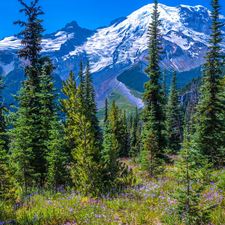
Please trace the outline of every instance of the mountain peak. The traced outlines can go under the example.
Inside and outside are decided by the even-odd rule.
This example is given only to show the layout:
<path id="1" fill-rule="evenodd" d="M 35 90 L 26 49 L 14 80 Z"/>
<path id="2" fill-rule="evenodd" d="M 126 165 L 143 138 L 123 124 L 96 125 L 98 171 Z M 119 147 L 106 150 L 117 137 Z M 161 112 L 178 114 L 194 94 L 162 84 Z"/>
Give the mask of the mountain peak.
<path id="1" fill-rule="evenodd" d="M 76 21 L 72 21 L 72 22 L 66 24 L 65 28 L 67 28 L 72 29 L 73 27 L 73 29 L 79 27 L 78 23 Z"/>

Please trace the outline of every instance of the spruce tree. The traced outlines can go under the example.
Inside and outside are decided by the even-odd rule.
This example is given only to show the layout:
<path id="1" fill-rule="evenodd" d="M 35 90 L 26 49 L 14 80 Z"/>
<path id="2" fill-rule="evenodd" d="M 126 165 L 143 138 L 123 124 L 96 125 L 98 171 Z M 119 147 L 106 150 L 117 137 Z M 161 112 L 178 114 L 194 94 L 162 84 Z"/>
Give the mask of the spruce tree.
<path id="1" fill-rule="evenodd" d="M 75 148 L 70 150 L 73 158 L 73 162 L 71 168 L 72 178 L 75 185 L 79 188 L 83 189 L 83 191 L 92 193 L 93 195 L 100 190 L 101 172 L 101 165 L 99 162 L 101 157 L 100 152 L 96 146 L 96 133 L 93 129 L 90 118 L 88 112 L 87 113 L 88 108 L 83 106 L 83 98 L 81 97 L 79 88 L 77 88 L 74 74 L 73 74 L 71 70 L 69 78 L 65 81 L 63 81 L 63 85 L 62 92 L 68 97 L 65 99 L 60 99 L 60 103 L 62 104 L 62 109 L 66 116 L 68 129 L 71 133 L 67 133 L 71 136 L 68 138 L 73 138 L 75 141 Z"/>
<path id="2" fill-rule="evenodd" d="M 104 120 L 103 120 L 105 124 L 108 118 L 108 101 L 106 96 L 105 101 L 105 107 L 104 116 Z"/>
<path id="3" fill-rule="evenodd" d="M 23 36 L 21 43 L 26 46 L 18 52 L 20 58 L 29 60 L 30 65 L 25 68 L 25 72 L 27 79 L 22 85 L 22 91 L 15 98 L 18 103 L 19 107 L 17 107 L 18 113 L 12 114 L 12 126 L 13 126 L 11 134 L 16 133 L 20 136 L 24 133 L 22 123 L 16 122 L 14 120 L 20 121 L 23 119 L 30 122 L 26 125 L 29 125 L 30 132 L 27 133 L 27 138 L 30 142 L 23 142 L 27 144 L 26 149 L 32 149 L 32 161 L 29 162 L 33 167 L 33 172 L 32 177 L 36 179 L 35 182 L 41 182 L 42 185 L 46 177 L 47 171 L 46 162 L 46 147 L 45 143 L 49 138 L 49 133 L 51 117 L 55 111 L 56 104 L 54 102 L 56 95 L 52 93 L 55 91 L 51 74 L 54 68 L 49 57 L 42 57 L 40 53 L 42 48 L 41 46 L 42 34 L 44 30 L 41 24 L 43 21 L 38 18 L 39 16 L 44 14 L 40 6 L 37 6 L 38 0 L 34 0 L 29 7 L 21 0 L 18 1 L 25 7 L 19 12 L 24 12 L 28 18 L 27 22 L 21 21 L 17 21 L 14 23 L 26 28 L 19 34 Z M 20 143 L 15 143 L 15 146 L 20 146 Z M 12 158 L 14 157 L 12 153 Z"/>
<path id="4" fill-rule="evenodd" d="M 93 82 L 92 75 L 90 71 L 90 68 L 89 61 L 87 61 L 86 72 L 84 80 L 84 92 L 85 106 L 84 106 L 86 110 L 85 111 L 86 118 L 87 118 L 91 125 L 91 129 L 94 135 L 93 140 L 94 145 L 96 150 L 94 151 L 98 152 L 101 150 L 102 144 L 102 134 L 101 129 L 99 125 L 99 121 L 97 117 L 97 106 L 95 100 L 95 95 L 93 86 Z M 96 153 L 94 157 L 95 157 L 99 154 Z"/>
<path id="5" fill-rule="evenodd" d="M 137 155 L 137 149 L 136 151 L 137 145 L 137 132 L 139 119 L 137 107 L 136 106 L 135 113 L 135 114 L 133 118 L 133 122 L 132 125 L 133 125 L 131 133 L 130 143 L 131 147 L 131 155 L 132 157 L 136 157 Z"/>
<path id="6" fill-rule="evenodd" d="M 120 135 L 122 140 L 121 141 L 122 144 L 120 154 L 121 157 L 128 157 L 129 155 L 130 150 L 129 137 L 129 132 L 127 122 L 126 114 L 126 110 L 124 110 L 123 115 L 119 115 L 121 116 L 121 135 Z"/>
<path id="7" fill-rule="evenodd" d="M 82 61 L 80 61 L 80 65 L 79 74 L 78 79 L 79 77 L 79 86 L 81 98 L 82 96 L 84 98 L 85 93 L 84 95 L 85 88 L 84 79 L 83 69 L 83 65 Z"/>
<path id="8" fill-rule="evenodd" d="M 150 116 L 149 114 L 149 119 L 144 125 L 144 129 L 142 135 L 142 144 L 143 148 L 141 152 L 140 153 L 140 163 L 141 169 L 147 172 L 150 178 L 154 177 L 163 172 L 164 170 L 164 165 L 163 160 L 158 157 L 158 150 L 157 135 L 156 137 L 157 132 L 158 131 L 154 130 L 154 125 L 158 123 L 155 119 L 155 114 L 154 109 L 155 108 L 151 107 Z"/>
<path id="9" fill-rule="evenodd" d="M 128 167 L 123 165 L 119 160 L 118 156 L 121 151 L 121 146 L 119 142 L 115 132 L 113 130 L 113 125 L 110 120 L 106 120 L 105 128 L 103 134 L 104 135 L 103 148 L 101 152 L 102 157 L 101 160 L 103 180 L 104 186 L 103 184 L 104 191 L 108 191 L 114 189 L 118 190 L 120 187 L 120 189 L 124 187 L 129 184 L 129 185 L 133 178 L 132 173 L 132 171 L 128 171 Z"/>
<path id="10" fill-rule="evenodd" d="M 145 123 L 149 121 L 150 112 L 152 107 L 155 114 L 155 125 L 151 129 L 156 137 L 157 149 L 157 157 L 163 158 L 164 153 L 164 149 L 166 145 L 166 138 L 163 132 L 165 129 L 165 114 L 163 109 L 164 101 L 164 96 L 161 89 L 160 79 L 161 75 L 159 64 L 161 59 L 161 54 L 163 54 L 161 45 L 162 43 L 160 31 L 161 21 L 159 18 L 158 5 L 157 0 L 155 0 L 154 5 L 153 12 L 151 17 L 153 21 L 150 23 L 148 28 L 149 42 L 148 49 L 149 47 L 149 57 L 147 57 L 148 62 L 148 66 L 145 71 L 150 79 L 150 80 L 144 84 L 145 91 L 143 95 L 143 100 L 146 105 L 143 111 L 143 120 Z M 144 125 L 145 129 L 148 127 Z"/>
<path id="11" fill-rule="evenodd" d="M 173 76 L 171 82 L 170 93 L 168 99 L 168 103 L 166 107 L 167 111 L 167 127 L 168 145 L 168 149 L 170 154 L 176 154 L 180 151 L 182 140 L 183 142 L 183 123 L 182 112 L 180 106 L 179 96 L 178 91 L 178 85 L 177 80 L 176 73 L 174 70 Z"/>
<path id="12" fill-rule="evenodd" d="M 16 99 L 19 99 L 19 107 L 13 107 L 17 109 L 17 112 L 9 114 L 11 119 L 10 124 L 14 127 L 8 132 L 11 140 L 10 145 L 10 150 L 11 154 L 10 159 L 10 167 L 12 171 L 13 178 L 20 187 L 27 193 L 28 186 L 35 184 L 40 177 L 40 173 L 36 170 L 37 166 L 36 156 L 33 150 L 32 135 L 39 137 L 38 130 L 32 125 L 35 123 L 34 118 L 30 116 L 32 112 L 32 108 L 28 106 L 31 96 L 34 91 L 34 87 L 28 84 L 27 83 L 26 87 L 22 86 Z M 31 89 L 27 92 L 27 88 Z M 24 107 L 20 107 L 21 104 Z"/>
<path id="13" fill-rule="evenodd" d="M 181 222 L 188 225 L 195 224 L 207 224 L 211 221 L 209 215 L 211 208 L 212 210 L 216 205 L 200 206 L 201 193 L 205 188 L 205 184 L 199 182 L 201 182 L 198 176 L 199 172 L 199 164 L 205 164 L 205 158 L 197 151 L 193 148 L 194 142 L 190 140 L 190 135 L 188 132 L 188 128 L 189 127 L 185 126 L 183 147 L 180 152 L 180 158 L 174 163 L 177 169 L 173 171 L 174 177 L 178 177 L 178 183 L 175 189 L 175 193 L 171 195 L 176 199 L 177 199 L 177 203 L 175 207 L 176 212 L 180 221 Z M 174 211 L 174 208 L 169 210 Z"/>
<path id="14" fill-rule="evenodd" d="M 166 68 L 164 68 L 163 78 L 162 87 L 162 92 L 164 96 L 164 105 L 168 104 L 167 103 L 167 87 L 166 80 L 167 76 L 166 72 Z"/>
<path id="15" fill-rule="evenodd" d="M 0 198 L 3 198 L 6 193 L 7 187 L 7 186 L 9 183 L 9 155 L 8 151 L 9 149 L 8 144 L 9 142 L 7 133 L 6 116 L 8 105 L 4 103 L 4 101 L 2 98 L 2 92 L 5 87 L 10 85 L 5 85 L 2 80 L 3 76 L 0 76 Z"/>
<path id="16" fill-rule="evenodd" d="M 104 131 L 104 137 L 102 155 L 102 160 L 107 166 L 108 173 L 110 176 L 109 180 L 111 181 L 109 182 L 114 182 L 116 178 L 116 164 L 118 160 L 118 155 L 120 151 L 120 146 L 115 134 L 112 129 L 112 124 L 108 121 L 107 120 L 106 125 Z"/>
<path id="17" fill-rule="evenodd" d="M 53 115 L 54 120 L 52 122 L 51 120 L 50 139 L 46 142 L 47 148 L 47 158 L 46 156 L 48 168 L 47 181 L 49 186 L 53 187 L 58 187 L 65 184 L 66 183 L 64 182 L 69 180 L 68 176 L 68 172 L 66 166 L 68 165 L 67 160 L 68 162 L 68 157 L 66 153 L 65 144 L 64 134 L 62 128 L 58 119 L 58 115 L 57 114 Z"/>
<path id="18" fill-rule="evenodd" d="M 223 117 L 220 115 L 223 115 L 225 110 L 224 99 L 224 94 L 220 88 L 220 77 L 222 73 L 221 67 L 224 63 L 222 60 L 223 56 L 221 52 L 221 48 L 219 44 L 222 42 L 222 34 L 220 28 L 225 25 L 221 23 L 219 19 L 221 7 L 218 0 L 211 0 L 211 5 L 213 9 L 211 13 L 212 23 L 210 38 L 209 42 L 210 46 L 208 47 L 209 51 L 205 57 L 206 61 L 204 65 L 202 80 L 201 93 L 201 99 L 197 107 L 198 112 L 196 114 L 196 129 L 195 142 L 197 143 L 197 147 L 201 152 L 204 155 L 210 156 L 210 161 L 217 165 L 219 161 L 220 153 L 219 149 L 224 145 L 225 126 Z"/>

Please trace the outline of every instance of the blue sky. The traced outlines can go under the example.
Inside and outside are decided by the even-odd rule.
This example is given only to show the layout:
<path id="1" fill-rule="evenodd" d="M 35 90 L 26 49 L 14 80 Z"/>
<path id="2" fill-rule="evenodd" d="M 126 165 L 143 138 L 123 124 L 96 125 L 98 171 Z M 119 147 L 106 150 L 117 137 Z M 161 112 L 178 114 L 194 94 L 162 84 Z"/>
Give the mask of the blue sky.
<path id="1" fill-rule="evenodd" d="M 39 5 L 42 5 L 45 13 L 41 18 L 44 19 L 43 25 L 46 30 L 46 33 L 51 33 L 63 27 L 68 23 L 74 20 L 78 22 L 79 26 L 84 27 L 90 29 L 94 29 L 101 26 L 108 25 L 113 20 L 119 17 L 126 16 L 138 9 L 152 2 L 152 0 L 84 0 L 39 0 Z M 22 29 L 17 25 L 13 25 L 13 21 L 19 20 L 24 20 L 24 16 L 18 10 L 22 8 L 18 0 L 0 0 L 0 7 L 1 11 L 0 16 L 0 39 L 17 33 Z M 159 2 L 169 6 L 176 6 L 181 4 L 190 5 L 202 5 L 210 9 L 211 9 L 210 0 L 159 0 Z M 222 5 L 222 9 L 221 13 L 225 16 L 225 0 L 220 0 L 220 4 Z M 31 0 L 24 0 L 25 3 L 29 4 Z"/>

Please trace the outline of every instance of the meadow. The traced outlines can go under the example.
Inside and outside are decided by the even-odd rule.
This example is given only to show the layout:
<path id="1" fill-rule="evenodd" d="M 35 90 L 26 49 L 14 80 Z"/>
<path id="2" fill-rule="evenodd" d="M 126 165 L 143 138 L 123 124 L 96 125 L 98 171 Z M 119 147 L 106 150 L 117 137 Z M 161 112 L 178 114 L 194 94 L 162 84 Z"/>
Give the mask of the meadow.
<path id="1" fill-rule="evenodd" d="M 73 187 L 65 186 L 50 189 L 35 187 L 29 189 L 29 194 L 25 196 L 21 190 L 18 190 L 18 199 L 14 202 L 0 202 L 0 224 L 51 224 L 55 225 L 61 224 L 65 225 L 76 224 L 130 224 L 134 225 L 143 224 L 165 224 L 172 225 L 184 224 L 178 217 L 173 209 L 177 202 L 173 197 L 173 193 L 176 192 L 175 186 L 177 185 L 177 180 L 174 176 L 172 171 L 176 168 L 172 165 L 167 165 L 165 173 L 156 179 L 156 178 L 149 179 L 145 172 L 140 170 L 139 165 L 131 162 L 130 159 L 122 160 L 133 169 L 136 180 L 135 184 L 118 192 L 114 190 L 98 198 L 93 198 L 88 195 L 84 195 L 74 190 Z M 202 195 L 199 206 L 200 209 L 204 209 L 204 206 L 211 205 L 217 206 L 211 212 L 210 216 L 211 220 L 210 224 L 218 225 L 225 224 L 225 168 L 214 171 L 211 176 L 211 181 L 207 186 Z M 199 181 L 198 185 L 202 185 L 201 174 L 199 174 Z"/>

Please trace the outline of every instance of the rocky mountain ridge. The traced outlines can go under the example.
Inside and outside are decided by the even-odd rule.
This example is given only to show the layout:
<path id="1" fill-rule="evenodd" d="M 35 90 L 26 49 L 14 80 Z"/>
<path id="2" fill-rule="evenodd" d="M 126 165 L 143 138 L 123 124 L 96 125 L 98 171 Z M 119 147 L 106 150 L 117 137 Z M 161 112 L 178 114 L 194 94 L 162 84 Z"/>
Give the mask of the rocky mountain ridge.
<path id="1" fill-rule="evenodd" d="M 151 15 L 153 8 L 153 4 L 149 4 L 125 17 L 119 18 L 111 22 L 109 26 L 97 29 L 93 31 L 81 27 L 74 21 L 69 23 L 62 29 L 54 33 L 45 35 L 42 44 L 43 49 L 42 53 L 49 56 L 57 68 L 55 72 L 60 75 L 61 79 L 66 79 L 71 69 L 77 74 L 79 69 L 79 64 L 82 59 L 84 65 L 90 59 L 91 70 L 93 74 L 94 85 L 96 94 L 96 99 L 100 108 L 106 95 L 120 85 L 120 93 L 129 96 L 130 101 L 138 104 L 141 108 L 141 103 L 134 98 L 133 100 L 127 87 L 119 83 L 116 78 L 123 72 L 139 63 L 147 65 L 146 57 L 148 54 L 148 42 L 147 31 L 148 25 L 151 20 Z M 177 70 L 178 72 L 187 71 L 200 66 L 204 61 L 203 57 L 207 51 L 208 41 L 210 33 L 209 27 L 211 24 L 210 11 L 206 8 L 202 6 L 190 6 L 182 5 L 175 7 L 170 7 L 159 3 L 160 17 L 162 21 L 161 33 L 165 35 L 162 38 L 165 53 L 162 57 L 161 68 L 165 67 L 170 71 Z M 12 53 L 12 59 L 8 61 L 0 57 L 0 72 L 5 75 L 16 68 L 18 61 L 14 55 L 15 51 L 21 48 L 20 37 L 16 36 L 7 37 L 0 41 L 0 45 L 1 55 Z M 225 50 L 225 38 L 220 46 Z M 221 15 L 221 21 L 225 23 L 225 17 Z M 225 34 L 224 26 L 221 31 Z"/>

